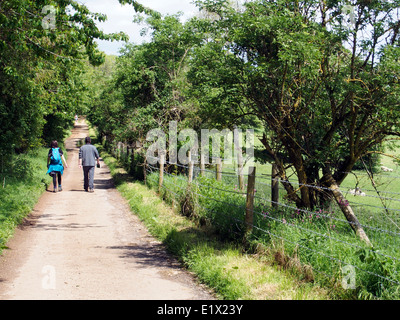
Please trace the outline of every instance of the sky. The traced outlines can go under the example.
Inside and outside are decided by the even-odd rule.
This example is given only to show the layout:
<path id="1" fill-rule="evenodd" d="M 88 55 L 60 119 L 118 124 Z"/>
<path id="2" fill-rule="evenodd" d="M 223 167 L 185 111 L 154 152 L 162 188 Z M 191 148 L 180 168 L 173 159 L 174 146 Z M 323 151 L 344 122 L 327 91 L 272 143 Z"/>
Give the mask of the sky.
<path id="1" fill-rule="evenodd" d="M 103 23 L 98 23 L 98 27 L 106 33 L 114 33 L 122 31 L 128 35 L 130 39 L 129 42 L 133 42 L 139 44 L 149 39 L 139 35 L 144 26 L 132 22 L 133 18 L 136 13 L 131 5 L 126 5 L 122 6 L 117 0 L 79 0 L 78 2 L 86 5 L 91 12 L 102 13 L 107 15 L 107 21 Z M 197 8 L 192 3 L 193 0 L 139 0 L 138 2 L 145 6 L 155 10 L 163 14 L 174 14 L 180 11 L 184 13 L 182 19 L 187 19 L 191 17 L 197 12 Z M 118 51 L 125 44 L 122 42 L 98 41 L 99 49 L 109 55 L 119 55 Z"/>

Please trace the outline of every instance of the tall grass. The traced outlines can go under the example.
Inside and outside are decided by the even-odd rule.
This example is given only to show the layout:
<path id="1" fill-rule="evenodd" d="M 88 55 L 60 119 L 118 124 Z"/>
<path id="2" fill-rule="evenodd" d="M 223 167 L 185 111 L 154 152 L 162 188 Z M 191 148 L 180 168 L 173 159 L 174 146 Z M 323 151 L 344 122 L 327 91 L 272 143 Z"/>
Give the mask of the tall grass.
<path id="1" fill-rule="evenodd" d="M 273 209 L 268 201 L 269 191 L 267 187 L 259 186 L 256 193 L 254 226 L 252 238 L 253 247 L 258 249 L 261 245 L 281 266 L 294 270 L 301 278 L 319 283 L 333 290 L 338 297 L 354 299 L 400 299 L 400 250 L 399 235 L 395 231 L 391 222 L 383 216 L 379 216 L 365 208 L 359 208 L 356 212 L 364 225 L 375 248 L 366 247 L 356 236 L 338 209 L 319 209 L 311 212 L 298 209 L 289 204 Z M 183 214 L 194 216 L 202 223 L 212 225 L 223 239 L 240 242 L 244 234 L 245 196 L 238 191 L 234 178 L 227 177 L 224 183 L 209 177 L 198 177 L 192 185 L 188 187 L 186 177 L 177 175 L 167 175 L 164 180 L 163 198 L 180 203 Z M 158 173 L 153 173 L 147 180 L 150 187 L 158 189 Z M 349 281 L 343 288 L 342 281 Z"/>
<path id="2" fill-rule="evenodd" d="M 192 272 L 196 275 L 201 282 L 214 289 L 219 299 L 234 300 L 239 299 L 254 300 L 267 299 L 280 300 L 285 299 L 312 300 L 325 300 L 331 298 L 328 292 L 315 285 L 301 281 L 272 263 L 263 255 L 245 254 L 240 243 L 229 241 L 216 232 L 217 228 L 211 224 L 207 216 L 200 211 L 198 205 L 192 206 L 192 202 L 195 198 L 191 197 L 192 193 L 184 191 L 187 186 L 185 179 L 165 180 L 174 183 L 174 192 L 165 189 L 158 195 L 158 176 L 154 174 L 147 176 L 147 186 L 127 173 L 132 165 L 123 161 L 117 161 L 112 155 L 108 154 L 102 145 L 96 144 L 105 162 L 110 169 L 117 188 L 129 204 L 133 212 L 144 222 L 150 233 L 164 244 L 169 252 L 174 255 Z M 121 168 L 125 163 L 126 169 Z"/>
<path id="3" fill-rule="evenodd" d="M 312 211 L 299 210 L 286 200 L 286 191 L 280 192 L 280 207 L 272 208 L 269 200 L 271 196 L 270 181 L 271 165 L 257 163 L 255 214 L 252 247 L 264 250 L 284 268 L 290 268 L 307 281 L 318 282 L 333 290 L 337 297 L 355 299 L 400 299 L 399 287 L 400 279 L 400 211 L 386 210 L 385 207 L 400 210 L 400 201 L 387 199 L 383 201 L 378 196 L 366 172 L 359 171 L 349 175 L 341 187 L 374 246 L 369 248 L 357 238 L 340 210 L 333 205 L 326 208 L 319 208 Z M 200 224 L 214 228 L 222 239 L 238 243 L 242 240 L 245 228 L 244 221 L 245 196 L 238 189 L 237 177 L 234 173 L 233 166 L 225 166 L 224 171 L 233 173 L 224 175 L 222 182 L 216 181 L 211 171 L 206 177 L 197 177 L 192 185 L 188 186 L 186 177 L 178 172 L 164 175 L 164 187 L 161 195 L 167 202 L 179 205 L 181 213 L 198 220 Z M 382 192 L 384 197 L 395 198 L 400 195 L 400 169 L 395 162 L 384 158 L 381 164 L 395 169 L 393 173 L 374 174 L 374 181 L 378 190 Z M 150 187 L 158 191 L 158 172 L 149 175 L 147 181 Z M 360 186 L 370 197 L 355 197 L 346 192 Z M 343 289 L 346 280 L 350 281 L 351 286 Z M 296 177 L 293 171 L 290 180 L 296 183 Z"/>
<path id="4" fill-rule="evenodd" d="M 0 173 L 0 254 L 5 247 L 7 242 L 14 233 L 15 229 L 32 210 L 39 198 L 43 193 L 50 182 L 50 177 L 46 175 L 47 169 L 46 164 L 48 149 L 43 148 L 32 151 L 26 154 L 17 155 L 3 167 Z"/>

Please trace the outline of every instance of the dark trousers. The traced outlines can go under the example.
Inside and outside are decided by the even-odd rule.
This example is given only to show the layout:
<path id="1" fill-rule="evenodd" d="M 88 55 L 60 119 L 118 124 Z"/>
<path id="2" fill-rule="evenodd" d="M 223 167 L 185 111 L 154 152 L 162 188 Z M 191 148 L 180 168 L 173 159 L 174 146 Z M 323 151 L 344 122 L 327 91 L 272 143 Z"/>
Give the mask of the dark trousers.
<path id="1" fill-rule="evenodd" d="M 84 177 L 84 188 L 87 192 L 88 189 L 94 189 L 94 179 L 95 167 L 93 166 L 87 167 L 89 166 L 85 166 L 83 167 Z"/>
<path id="2" fill-rule="evenodd" d="M 57 186 L 57 176 L 58 178 L 58 183 L 61 187 L 62 181 L 62 176 L 60 172 L 52 172 L 51 177 L 52 175 L 53 181 L 53 185 L 55 189 Z"/>

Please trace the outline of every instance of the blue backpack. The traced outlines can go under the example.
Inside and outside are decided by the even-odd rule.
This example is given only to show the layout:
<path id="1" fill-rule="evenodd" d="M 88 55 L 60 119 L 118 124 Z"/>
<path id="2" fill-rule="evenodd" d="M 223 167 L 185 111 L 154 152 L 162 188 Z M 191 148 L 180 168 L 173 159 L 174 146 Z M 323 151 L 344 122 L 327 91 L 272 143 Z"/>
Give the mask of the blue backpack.
<path id="1" fill-rule="evenodd" d="M 62 164 L 61 157 L 60 153 L 58 148 L 53 148 L 52 150 L 51 163 L 55 165 L 57 165 Z"/>

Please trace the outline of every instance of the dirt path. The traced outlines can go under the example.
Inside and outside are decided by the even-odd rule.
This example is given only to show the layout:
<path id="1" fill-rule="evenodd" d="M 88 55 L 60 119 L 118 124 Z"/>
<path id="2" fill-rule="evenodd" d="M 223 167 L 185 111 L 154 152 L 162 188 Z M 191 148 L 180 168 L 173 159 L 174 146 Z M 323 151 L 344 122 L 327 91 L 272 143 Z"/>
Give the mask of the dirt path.
<path id="1" fill-rule="evenodd" d="M 95 194 L 83 192 L 83 180 L 82 173 L 78 166 L 78 149 L 75 144 L 87 135 L 88 127 L 81 122 L 73 131 L 66 143 L 69 158 L 68 162 L 70 167 L 64 174 L 63 192 L 55 194 L 48 192 L 44 194 L 31 215 L 7 245 L 9 249 L 0 256 L 0 299 L 67 300 L 118 300 L 195 300 L 213 299 L 211 295 L 194 281 L 191 275 L 181 269 L 178 263 L 167 254 L 160 243 L 150 236 L 136 216 L 132 215 L 123 199 L 113 187 L 109 169 L 103 164 L 102 169 L 96 169 L 95 180 Z"/>

